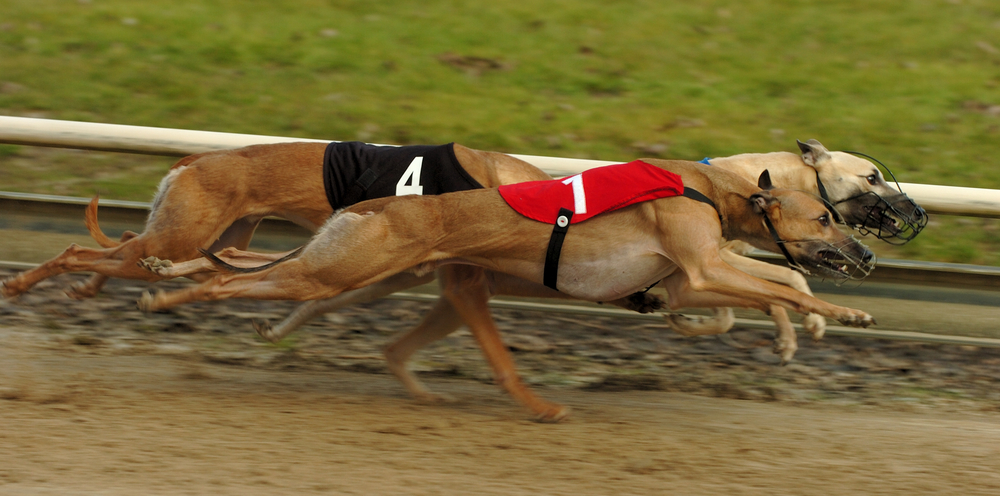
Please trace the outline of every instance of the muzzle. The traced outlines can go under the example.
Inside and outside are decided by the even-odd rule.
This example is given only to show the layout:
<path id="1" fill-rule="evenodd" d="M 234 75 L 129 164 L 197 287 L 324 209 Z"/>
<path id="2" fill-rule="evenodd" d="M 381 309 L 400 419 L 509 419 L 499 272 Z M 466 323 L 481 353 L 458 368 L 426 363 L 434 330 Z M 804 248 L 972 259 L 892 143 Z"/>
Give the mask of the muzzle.
<path id="1" fill-rule="evenodd" d="M 917 236 L 926 226 L 929 220 L 928 213 L 902 192 L 898 182 L 890 169 L 878 160 L 864 153 L 846 150 L 843 152 L 867 158 L 883 167 L 896 184 L 900 194 L 887 199 L 874 192 L 867 192 L 836 202 L 831 201 L 817 171 L 817 183 L 820 195 L 831 211 L 837 221 L 848 225 L 863 235 L 870 234 L 890 244 L 897 245 L 904 245 Z M 862 204 L 867 214 L 860 223 L 847 223 L 841 214 L 835 208 L 837 204 L 856 201 Z"/>
<path id="2" fill-rule="evenodd" d="M 766 212 L 763 217 L 766 226 L 790 267 L 805 274 L 833 280 L 835 284 L 840 285 L 849 280 L 860 281 L 867 277 L 876 266 L 876 255 L 862 243 L 852 236 L 848 236 L 836 244 L 817 239 L 786 241 L 781 238 Z M 802 251 L 807 253 L 814 252 L 815 256 L 808 267 L 797 261 L 788 249 L 789 246 L 802 246 Z M 859 257 L 850 253 L 850 249 L 859 245 L 863 254 Z"/>
<path id="3" fill-rule="evenodd" d="M 838 285 L 842 284 L 848 281 L 860 281 L 866 278 L 872 271 L 876 264 L 876 256 L 867 247 L 851 236 L 836 244 L 821 240 L 784 241 L 785 246 L 795 246 L 800 247 L 802 251 L 815 254 L 808 267 L 796 262 L 794 268 L 805 274 L 831 280 Z M 853 254 L 856 244 L 861 246 L 863 252 L 860 256 Z"/>
<path id="4" fill-rule="evenodd" d="M 852 201 L 858 201 L 866 213 L 861 223 L 849 225 L 863 235 L 870 234 L 892 245 L 904 245 L 914 238 L 925 228 L 929 220 L 928 214 L 911 199 L 904 194 L 897 195 L 887 199 L 873 192 L 867 192 L 851 198 L 837 202 L 837 204 Z"/>

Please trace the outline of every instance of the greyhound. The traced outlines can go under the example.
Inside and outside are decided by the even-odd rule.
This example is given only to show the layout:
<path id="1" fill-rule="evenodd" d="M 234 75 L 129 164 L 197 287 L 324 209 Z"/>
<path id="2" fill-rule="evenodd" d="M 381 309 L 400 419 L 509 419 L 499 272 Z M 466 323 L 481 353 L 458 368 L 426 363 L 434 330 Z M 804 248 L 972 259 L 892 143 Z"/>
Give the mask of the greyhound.
<path id="1" fill-rule="evenodd" d="M 811 139 L 806 142 L 797 141 L 801 155 L 784 152 L 734 155 L 704 161 L 753 181 L 766 169 L 776 187 L 802 190 L 823 196 L 847 224 L 855 229 L 875 234 L 878 238 L 896 244 L 912 240 L 927 224 L 928 216 L 918 205 L 897 189 L 893 189 L 875 165 L 848 152 L 829 151 L 817 140 Z M 389 366 L 415 396 L 424 400 L 434 398 L 406 368 L 406 362 L 419 348 L 450 333 L 461 324 L 443 301 L 415 328 L 391 344 L 385 351 Z M 263 339 L 276 343 L 303 324 L 319 315 L 353 304 L 384 296 L 390 288 L 404 288 L 412 275 L 405 273 L 381 283 L 326 299 L 311 301 L 302 305 L 275 327 L 266 322 L 253 324 Z M 719 253 L 727 263 L 754 276 L 787 285 L 808 294 L 813 294 L 801 272 L 747 258 L 753 247 L 740 241 L 729 241 Z M 713 308 L 715 317 L 695 320 L 673 312 L 665 317 L 673 330 L 687 336 L 725 333 L 731 328 L 735 319 L 731 308 Z M 780 355 L 782 364 L 789 363 L 798 347 L 794 329 L 783 306 L 772 306 L 768 312 L 777 327 L 774 351 Z M 493 294 L 544 297 L 564 296 L 538 287 L 530 287 L 501 274 L 490 272 L 485 274 Z M 826 321 L 820 314 L 807 314 L 803 320 L 803 327 L 817 340 L 824 336 Z M 229 252 L 224 255 L 245 264 L 269 262 L 272 258 Z M 697 306 L 710 306 L 712 299 L 704 298 Z M 642 310 L 648 309 L 653 300 L 644 300 Z M 453 287 L 454 283 L 442 282 L 442 287 Z M 404 284 L 393 284 L 402 279 Z"/>
<path id="2" fill-rule="evenodd" d="M 656 198 L 613 210 L 575 225 L 559 251 L 558 282 L 549 285 L 568 296 L 591 301 L 623 300 L 655 281 L 671 280 L 670 305 L 681 305 L 703 293 L 724 295 L 727 305 L 767 310 L 777 304 L 802 313 L 814 312 L 852 326 L 869 326 L 875 321 L 868 313 L 826 303 L 799 291 L 750 276 L 725 263 L 718 252 L 724 239 L 740 239 L 762 249 L 777 251 L 782 248 L 801 265 L 838 279 L 851 276 L 850 266 L 866 274 L 874 262 L 874 254 L 856 240 L 838 231 L 825 204 L 805 193 L 784 189 L 762 190 L 731 172 L 697 163 L 648 159 L 638 163 L 678 175 L 685 187 L 701 192 L 699 202 L 686 197 Z M 371 200 L 348 207 L 332 217 L 300 254 L 260 268 L 241 269 L 205 252 L 224 272 L 195 287 L 169 293 L 145 294 L 138 303 L 141 310 L 154 311 L 191 301 L 233 298 L 312 300 L 329 297 L 378 282 L 410 268 L 419 275 L 449 264 L 467 264 L 512 275 L 531 283 L 550 282 L 545 262 L 550 225 L 523 217 L 506 203 L 499 190 L 473 190 L 434 196 L 417 196 Z M 565 415 L 565 408 L 537 398 L 520 381 L 491 321 L 485 302 L 489 292 L 480 275 L 454 294 L 468 304 L 455 307 L 475 333 L 502 387 L 542 419 L 558 419 Z M 185 276 L 205 270 L 203 261 L 193 261 L 170 266 L 152 264 L 147 267 L 161 277 Z M 763 173 L 759 187 L 770 188 L 769 178 Z M 482 324 L 490 333 L 477 328 L 472 322 Z"/>

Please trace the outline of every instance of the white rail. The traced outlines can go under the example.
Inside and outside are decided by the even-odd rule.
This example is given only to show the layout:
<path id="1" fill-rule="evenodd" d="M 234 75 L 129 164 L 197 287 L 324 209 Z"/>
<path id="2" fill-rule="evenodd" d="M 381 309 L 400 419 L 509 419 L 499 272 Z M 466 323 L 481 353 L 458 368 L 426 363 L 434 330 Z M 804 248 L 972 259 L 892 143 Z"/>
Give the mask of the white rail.
<path id="1" fill-rule="evenodd" d="M 303 141 L 328 142 L 334 140 L 323 140 L 173 129 L 163 128 L 0 116 L 0 143 L 70 148 L 174 156 L 181 156 L 215 150 L 236 148 L 256 144 Z M 900 183 L 903 190 L 930 213 L 983 217 L 1000 218 L 1000 190 L 905 183 Z M 594 167 L 617 162 L 511 154 L 557 176 L 573 174 Z"/>

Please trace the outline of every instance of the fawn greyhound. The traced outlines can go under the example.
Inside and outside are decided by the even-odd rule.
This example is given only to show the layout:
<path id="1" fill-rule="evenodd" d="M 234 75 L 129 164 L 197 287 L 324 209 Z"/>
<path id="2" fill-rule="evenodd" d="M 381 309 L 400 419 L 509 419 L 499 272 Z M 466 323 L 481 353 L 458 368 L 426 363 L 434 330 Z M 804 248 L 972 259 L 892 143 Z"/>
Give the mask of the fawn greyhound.
<path id="1" fill-rule="evenodd" d="M 190 289 L 141 297 L 139 307 L 148 312 L 191 301 L 231 298 L 308 300 L 326 298 L 378 282 L 409 268 L 421 274 L 449 264 L 468 264 L 511 275 L 535 284 L 542 282 L 568 296 L 591 301 L 620 301 L 662 278 L 671 281 L 670 302 L 672 307 L 698 302 L 701 293 L 717 294 L 728 305 L 766 310 L 777 304 L 802 313 L 814 312 L 852 326 L 867 326 L 875 322 L 868 313 L 828 304 L 799 291 L 750 276 L 731 267 L 718 255 L 724 239 L 740 239 L 762 249 L 786 251 L 797 263 L 835 278 L 851 276 L 850 266 L 866 272 L 875 257 L 866 247 L 839 231 L 824 203 L 804 192 L 776 189 L 764 191 L 729 171 L 692 162 L 649 160 L 635 162 L 659 171 L 676 174 L 684 188 L 699 191 L 700 202 L 687 197 L 658 197 L 615 209 L 574 225 L 558 253 L 558 279 L 550 279 L 547 257 L 550 226 L 515 212 L 498 190 L 473 190 L 434 196 L 417 196 L 371 200 L 348 207 L 332 217 L 301 253 L 262 267 L 240 269 L 208 253 L 222 273 Z M 456 311 L 475 329 L 472 321 L 491 328 L 490 337 L 474 330 L 501 384 L 517 399 L 543 419 L 559 419 L 566 409 L 537 398 L 520 382 L 484 305 L 489 293 L 481 270 L 455 284 Z M 204 260 L 171 265 L 151 264 L 147 267 L 161 277 L 187 276 L 206 270 Z M 578 195 L 573 184 L 577 212 L 584 197 L 582 185 Z M 760 187 L 770 188 L 769 178 L 763 174 Z M 564 229 L 569 221 L 563 217 L 555 222 Z"/>
<path id="2" fill-rule="evenodd" d="M 849 226 L 894 244 L 906 243 L 917 235 L 927 223 L 928 217 L 921 208 L 898 189 L 893 189 L 875 165 L 847 152 L 829 151 L 817 140 L 811 139 L 806 142 L 797 142 L 801 154 L 782 152 L 744 154 L 711 159 L 710 165 L 734 172 L 748 180 L 756 180 L 764 170 L 769 170 L 773 184 L 778 187 L 806 191 L 822 196 Z M 391 368 L 415 396 L 426 399 L 433 397 L 406 369 L 406 361 L 417 349 L 452 332 L 462 324 L 449 309 L 446 298 L 416 327 L 387 348 L 386 355 Z M 403 289 L 416 278 L 412 274 L 403 273 L 381 283 L 326 299 L 311 301 L 302 305 L 274 328 L 269 323 L 253 324 L 260 335 L 271 342 L 278 342 L 301 325 L 319 315 L 353 304 L 381 297 L 396 289 Z M 784 284 L 811 295 L 811 291 L 805 279 L 799 272 L 746 257 L 753 247 L 739 241 L 729 241 L 720 254 L 727 263 L 754 276 Z M 730 308 L 714 308 L 715 317 L 692 320 L 680 314 L 668 314 L 667 319 L 674 331 L 687 335 L 719 334 L 728 331 L 735 320 Z M 780 354 L 783 363 L 790 361 L 798 347 L 794 329 L 783 306 L 772 306 L 768 312 L 776 324 L 775 352 Z M 541 287 L 531 287 L 501 274 L 486 272 L 493 294 L 503 294 L 557 298 L 561 295 Z M 807 314 L 802 326 L 819 340 L 825 332 L 825 319 L 817 314 Z M 261 263 L 274 260 L 272 256 L 258 257 L 230 252 L 226 254 L 244 263 Z M 701 306 L 713 306 L 713 300 L 706 294 Z M 442 287 L 450 287 L 455 284 L 442 280 Z M 645 300 L 643 310 L 654 300 Z"/>

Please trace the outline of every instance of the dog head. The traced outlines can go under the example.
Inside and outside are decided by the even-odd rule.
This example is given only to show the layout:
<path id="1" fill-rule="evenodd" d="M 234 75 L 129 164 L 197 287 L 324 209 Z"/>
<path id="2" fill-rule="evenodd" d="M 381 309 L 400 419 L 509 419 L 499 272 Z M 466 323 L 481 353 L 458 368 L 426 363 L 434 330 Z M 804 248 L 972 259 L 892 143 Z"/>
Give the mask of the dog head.
<path id="1" fill-rule="evenodd" d="M 874 267 L 876 258 L 874 253 L 852 236 L 846 235 L 837 228 L 832 214 L 821 200 L 809 194 L 792 190 L 771 188 L 769 176 L 766 170 L 758 184 L 765 190 L 751 195 L 750 200 L 754 212 L 761 216 L 761 223 L 770 233 L 770 241 L 765 241 L 759 248 L 785 253 L 790 265 L 804 273 L 832 279 L 841 282 L 851 279 L 860 280 L 867 276 Z"/>
<path id="2" fill-rule="evenodd" d="M 873 234 L 880 239 L 895 244 L 904 244 L 914 238 L 927 224 L 928 216 L 924 210 L 899 190 L 888 184 L 881 172 L 873 163 L 847 152 L 830 152 L 817 140 L 811 139 L 804 143 L 797 140 L 803 162 L 816 170 L 821 193 L 825 191 L 826 197 L 847 224 L 865 234 Z"/>

